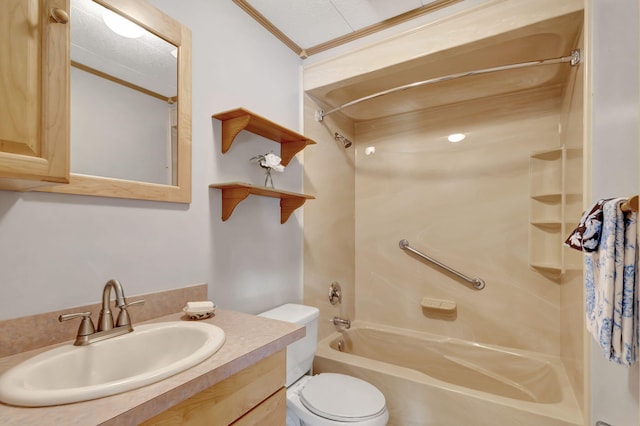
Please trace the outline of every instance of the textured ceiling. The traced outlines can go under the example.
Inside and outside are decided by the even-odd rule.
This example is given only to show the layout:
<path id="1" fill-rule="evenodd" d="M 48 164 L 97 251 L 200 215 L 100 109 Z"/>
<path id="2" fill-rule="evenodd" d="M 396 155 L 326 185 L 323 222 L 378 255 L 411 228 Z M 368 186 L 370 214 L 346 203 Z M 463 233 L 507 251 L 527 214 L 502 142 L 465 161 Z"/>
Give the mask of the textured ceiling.
<path id="1" fill-rule="evenodd" d="M 314 46 L 363 28 L 383 21 L 433 2 L 425 0 L 332 0 L 248 0 L 246 1 L 298 45 L 302 47 Z"/>
<path id="2" fill-rule="evenodd" d="M 464 0 L 232 0 L 302 57 L 328 49 L 363 36 L 368 35 L 405 21 L 463 1 Z"/>

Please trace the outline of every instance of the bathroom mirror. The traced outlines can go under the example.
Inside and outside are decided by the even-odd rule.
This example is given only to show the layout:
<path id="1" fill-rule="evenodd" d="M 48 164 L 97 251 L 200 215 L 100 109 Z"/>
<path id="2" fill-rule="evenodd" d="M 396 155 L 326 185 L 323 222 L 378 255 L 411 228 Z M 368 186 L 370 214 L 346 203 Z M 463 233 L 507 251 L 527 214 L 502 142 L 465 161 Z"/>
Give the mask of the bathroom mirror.
<path id="1" fill-rule="evenodd" d="M 189 203 L 191 198 L 191 31 L 143 0 L 70 0 L 71 63 L 70 67 L 71 97 L 70 113 L 71 119 L 71 178 L 69 184 L 42 189 L 51 192 Z"/>

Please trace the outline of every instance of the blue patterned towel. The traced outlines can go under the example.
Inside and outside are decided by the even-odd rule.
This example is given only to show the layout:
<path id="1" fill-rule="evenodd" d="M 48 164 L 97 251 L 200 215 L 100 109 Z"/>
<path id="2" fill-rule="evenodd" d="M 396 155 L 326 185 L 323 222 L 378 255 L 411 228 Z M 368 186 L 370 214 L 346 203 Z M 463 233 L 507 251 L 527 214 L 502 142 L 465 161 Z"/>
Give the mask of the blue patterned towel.
<path id="1" fill-rule="evenodd" d="M 622 213 L 620 206 L 627 199 L 619 198 L 604 202 L 603 217 L 600 241 L 597 251 L 584 253 L 585 267 L 586 302 L 586 316 L 587 328 L 602 348 L 606 358 L 622 365 L 631 365 L 637 360 L 638 348 L 638 303 L 637 286 L 638 274 L 636 273 L 638 261 L 637 240 L 637 212 Z"/>

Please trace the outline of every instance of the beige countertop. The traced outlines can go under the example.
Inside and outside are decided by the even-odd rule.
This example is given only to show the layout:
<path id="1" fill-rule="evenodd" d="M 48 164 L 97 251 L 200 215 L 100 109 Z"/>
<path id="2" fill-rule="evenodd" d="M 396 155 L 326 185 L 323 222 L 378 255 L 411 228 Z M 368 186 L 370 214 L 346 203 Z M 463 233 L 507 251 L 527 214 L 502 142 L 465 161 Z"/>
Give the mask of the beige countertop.
<path id="1" fill-rule="evenodd" d="M 226 341 L 220 350 L 203 362 L 183 372 L 156 383 L 144 387 L 119 394 L 94 400 L 58 406 L 33 408 L 17 407 L 0 404 L 0 425 L 42 425 L 47 424 L 70 425 L 127 425 L 137 424 L 158 414 L 205 389 L 209 388 L 243 369 L 277 352 L 305 335 L 305 327 L 298 325 L 232 311 L 217 310 L 214 317 L 204 320 L 223 329 L 226 334 Z M 0 374 L 15 365 L 30 357 L 59 345 L 55 345 L 22 353 L 0 359 Z M 182 314 L 174 314 L 146 322 L 176 321 L 187 320 Z"/>

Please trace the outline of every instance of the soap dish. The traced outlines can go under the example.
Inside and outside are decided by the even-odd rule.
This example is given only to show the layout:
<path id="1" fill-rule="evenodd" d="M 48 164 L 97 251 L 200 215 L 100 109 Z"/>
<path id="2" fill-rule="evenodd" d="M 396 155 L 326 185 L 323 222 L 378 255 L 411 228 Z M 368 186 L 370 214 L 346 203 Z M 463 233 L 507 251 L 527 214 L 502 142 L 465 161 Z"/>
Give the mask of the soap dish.
<path id="1" fill-rule="evenodd" d="M 214 309 L 213 311 L 207 312 L 197 312 L 199 313 L 184 311 L 187 316 L 192 320 L 199 320 L 209 318 L 213 316 L 214 312 Z"/>
<path id="2" fill-rule="evenodd" d="M 426 297 L 424 297 L 421 302 L 421 306 L 426 309 L 441 311 L 451 312 L 455 311 L 457 307 L 457 303 L 455 301 L 438 299 Z"/>
<path id="3" fill-rule="evenodd" d="M 183 312 L 192 320 L 199 320 L 209 318 L 213 316 L 215 312 L 216 306 L 214 303 L 213 306 L 209 306 L 205 308 L 191 308 L 187 306 L 183 307 Z"/>

